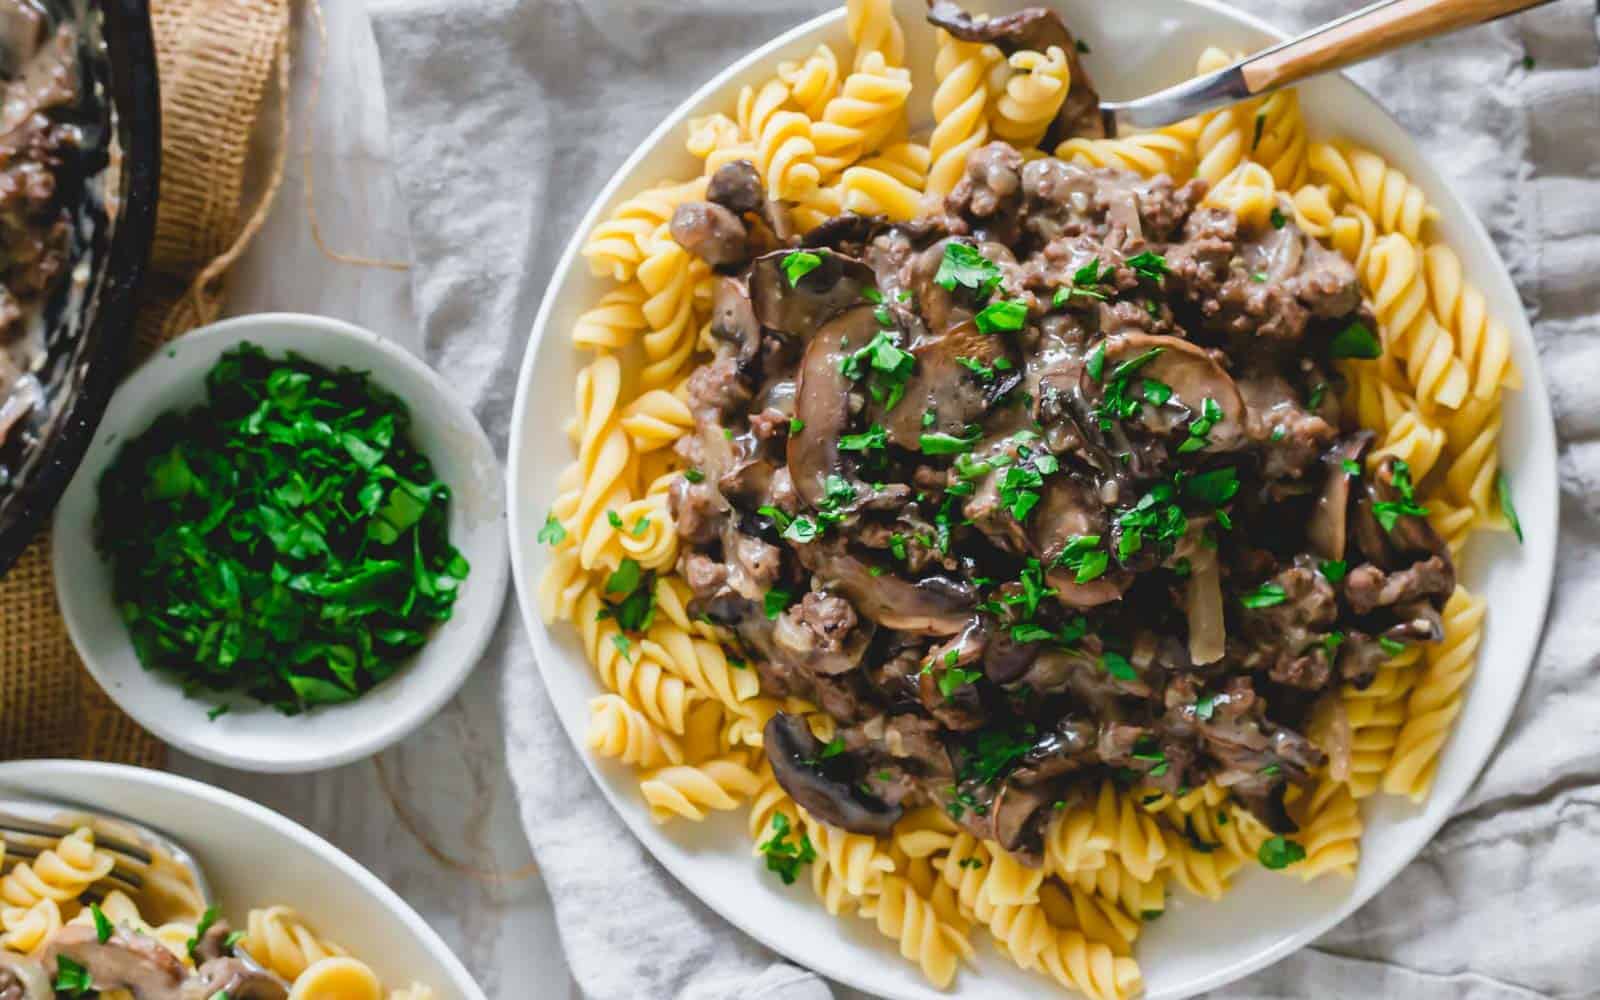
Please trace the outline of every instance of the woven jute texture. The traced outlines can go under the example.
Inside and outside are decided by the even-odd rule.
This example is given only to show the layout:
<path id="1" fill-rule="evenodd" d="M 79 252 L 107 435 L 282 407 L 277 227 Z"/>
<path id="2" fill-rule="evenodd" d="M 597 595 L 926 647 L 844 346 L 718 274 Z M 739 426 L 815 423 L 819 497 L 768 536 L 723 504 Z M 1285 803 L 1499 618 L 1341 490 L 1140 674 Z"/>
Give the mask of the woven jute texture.
<path id="1" fill-rule="evenodd" d="M 227 269 L 259 224 L 281 176 L 281 162 L 263 186 L 262 203 L 247 211 L 241 207 L 252 136 L 275 87 L 286 101 L 289 0 L 151 0 L 161 89 L 163 142 L 159 208 L 153 247 L 137 321 L 138 355 L 219 315 Z M 165 748 L 118 711 L 87 673 L 71 645 L 58 611 L 47 538 L 38 540 L 0 583 L 0 759 L 27 757 L 73 757 L 161 766 Z"/>

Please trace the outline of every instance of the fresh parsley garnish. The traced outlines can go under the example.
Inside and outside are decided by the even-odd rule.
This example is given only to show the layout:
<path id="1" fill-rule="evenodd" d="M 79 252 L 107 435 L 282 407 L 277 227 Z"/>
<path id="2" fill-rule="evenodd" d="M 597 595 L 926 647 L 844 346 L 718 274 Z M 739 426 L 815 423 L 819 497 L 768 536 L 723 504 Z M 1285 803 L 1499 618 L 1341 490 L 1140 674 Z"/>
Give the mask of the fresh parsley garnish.
<path id="1" fill-rule="evenodd" d="M 290 715 L 315 705 L 351 701 L 396 672 L 427 641 L 435 625 L 448 620 L 470 565 L 449 542 L 450 490 L 410 440 L 410 415 L 404 403 L 359 372 L 327 369 L 299 357 L 273 358 L 248 343 L 224 354 L 206 374 L 206 400 L 191 410 L 169 412 L 124 446 L 98 485 L 97 543 L 112 565 L 114 599 L 143 666 L 172 673 L 193 693 L 242 691 Z M 548 517 L 537 537 L 553 545 L 565 538 L 565 529 Z"/>
<path id="2" fill-rule="evenodd" d="M 838 442 L 838 448 L 842 451 L 862 451 L 883 450 L 887 445 L 886 429 L 877 424 L 871 424 L 866 432 L 841 436 Z"/>
<path id="3" fill-rule="evenodd" d="M 781 266 L 791 287 L 795 287 L 802 278 L 822 265 L 820 254 L 808 251 L 798 250 L 789 253 L 782 259 Z"/>
<path id="4" fill-rule="evenodd" d="M 1127 657 L 1117 652 L 1106 650 L 1101 654 L 1101 664 L 1112 677 L 1124 681 L 1136 681 L 1139 677 Z"/>
<path id="5" fill-rule="evenodd" d="M 1103 340 L 1090 353 L 1086 362 L 1086 371 L 1095 381 L 1099 382 L 1103 380 L 1105 360 L 1105 344 Z"/>
<path id="6" fill-rule="evenodd" d="M 1109 566 L 1109 554 L 1101 546 L 1101 535 L 1076 535 L 1071 537 L 1055 560 L 1054 564 L 1073 571 L 1075 583 L 1087 583 L 1103 575 Z"/>
<path id="7" fill-rule="evenodd" d="M 96 931 L 96 936 L 99 943 L 103 944 L 108 941 L 114 932 L 114 928 L 111 922 L 105 915 L 98 904 L 90 904 L 89 908 Z"/>
<path id="8" fill-rule="evenodd" d="M 1140 276 L 1159 284 L 1169 272 L 1168 263 L 1164 256 L 1148 251 L 1144 251 L 1127 260 L 1127 264 Z"/>
<path id="9" fill-rule="evenodd" d="M 925 433 L 919 434 L 919 447 L 923 454 L 934 455 L 958 454 L 970 451 L 979 439 L 979 434 L 975 432 L 965 437 L 959 437 L 945 433 Z"/>
<path id="10" fill-rule="evenodd" d="M 1375 502 L 1372 506 L 1374 516 L 1386 532 L 1393 531 L 1401 516 L 1425 517 L 1429 512 L 1427 508 L 1420 505 L 1416 502 L 1408 464 L 1398 460 L 1393 463 L 1392 484 L 1400 496 L 1400 500 Z"/>
<path id="11" fill-rule="evenodd" d="M 1264 583 L 1253 591 L 1241 595 L 1239 599 L 1244 608 L 1254 609 L 1266 608 L 1282 604 L 1288 599 L 1286 593 L 1281 585 L 1270 583 Z"/>
<path id="12" fill-rule="evenodd" d="M 1279 835 L 1270 838 L 1263 842 L 1258 850 L 1258 859 L 1263 866 L 1272 870 L 1280 870 L 1305 859 L 1306 855 L 1304 847 L 1297 842 Z"/>
<path id="13" fill-rule="evenodd" d="M 773 815 L 771 826 L 773 834 L 768 840 L 760 844 L 758 850 L 765 856 L 767 869 L 779 875 L 785 885 L 793 884 L 797 879 L 801 866 L 812 863 L 816 858 L 816 852 L 806 833 L 802 830 L 794 843 L 787 840 L 793 831 L 788 816 L 781 811 Z"/>
<path id="14" fill-rule="evenodd" d="M 1497 472 L 1496 483 L 1496 490 L 1499 506 L 1502 514 L 1514 533 L 1519 543 L 1524 542 L 1524 535 L 1520 520 L 1514 504 L 1510 482 L 1504 471 Z"/>
<path id="15" fill-rule="evenodd" d="M 1360 320 L 1353 320 L 1332 338 L 1330 345 L 1330 356 L 1336 358 L 1377 359 L 1382 353 L 1381 343 L 1375 334 Z"/>
<path id="16" fill-rule="evenodd" d="M 1209 434 L 1216 424 L 1222 420 L 1223 416 L 1220 406 L 1214 398 L 1208 396 L 1202 403 L 1200 415 L 1193 418 L 1190 422 L 1185 440 L 1178 447 L 1178 454 L 1186 454 L 1201 450 L 1209 443 Z"/>
<path id="17" fill-rule="evenodd" d="M 763 601 L 763 610 L 768 619 L 774 620 L 795 601 L 795 597 L 791 592 L 777 588 L 772 588 L 765 593 Z"/>
<path id="18" fill-rule="evenodd" d="M 915 369 L 915 356 L 899 347 L 889 331 L 879 330 L 867 345 L 844 357 L 840 363 L 841 373 L 854 381 L 870 374 L 868 388 L 874 399 L 884 404 L 885 409 L 892 409 L 903 397 L 905 384 Z"/>
<path id="19" fill-rule="evenodd" d="M 56 991 L 75 998 L 84 996 L 94 989 L 92 978 L 87 969 L 65 954 L 57 954 L 57 971 L 53 986 Z"/>
<path id="20" fill-rule="evenodd" d="M 217 907 L 213 905 L 207 907 L 195 927 L 193 935 L 186 941 L 186 951 L 190 959 L 199 964 L 199 957 L 196 950 L 199 943 L 220 915 Z"/>
<path id="21" fill-rule="evenodd" d="M 959 286 L 974 292 L 980 299 L 988 296 L 1001 280 L 1002 275 L 998 266 L 981 254 L 978 249 L 970 245 L 952 240 L 945 244 L 942 259 L 934 279 L 935 283 L 947 291 L 953 291 Z"/>
<path id="22" fill-rule="evenodd" d="M 1319 562 L 1318 567 L 1320 572 L 1329 583 L 1337 584 L 1344 579 L 1348 571 L 1347 563 L 1343 560 L 1326 560 Z"/>
<path id="23" fill-rule="evenodd" d="M 704 474 L 697 468 L 690 467 L 683 470 L 683 476 L 685 480 L 693 484 L 697 484 L 703 482 L 705 478 Z"/>
<path id="24" fill-rule="evenodd" d="M 1287 219 L 1279 208 L 1274 205 L 1269 214 L 1269 220 L 1274 229 L 1283 229 L 1287 222 Z"/>
<path id="25" fill-rule="evenodd" d="M 1381 650 L 1391 657 L 1399 655 L 1404 652 L 1406 648 L 1405 644 L 1396 640 L 1386 637 L 1380 637 L 1378 641 Z"/>
<path id="26" fill-rule="evenodd" d="M 566 539 L 567 533 L 565 529 L 553 514 L 548 514 L 544 524 L 538 533 L 537 538 L 538 542 L 551 545 L 558 545 Z"/>
<path id="27" fill-rule="evenodd" d="M 1216 699 L 1215 695 L 1207 693 L 1202 695 L 1196 700 L 1193 710 L 1195 717 L 1198 721 L 1209 721 L 1213 716 L 1215 711 Z"/>
<path id="28" fill-rule="evenodd" d="M 984 673 L 980 670 L 952 666 L 943 671 L 939 677 L 937 683 L 938 688 L 943 697 L 948 700 L 962 687 L 973 683 L 982 678 Z"/>
<path id="29" fill-rule="evenodd" d="M 1183 483 L 1183 489 L 1186 496 L 1213 506 L 1220 506 L 1228 502 L 1237 494 L 1240 487 L 1237 471 L 1234 467 L 1228 466 L 1187 477 Z"/>
<path id="30" fill-rule="evenodd" d="M 1000 300 L 991 302 L 975 315 L 974 321 L 980 333 L 989 334 L 1018 331 L 1024 328 L 1028 315 L 1028 310 L 1025 302 Z"/>

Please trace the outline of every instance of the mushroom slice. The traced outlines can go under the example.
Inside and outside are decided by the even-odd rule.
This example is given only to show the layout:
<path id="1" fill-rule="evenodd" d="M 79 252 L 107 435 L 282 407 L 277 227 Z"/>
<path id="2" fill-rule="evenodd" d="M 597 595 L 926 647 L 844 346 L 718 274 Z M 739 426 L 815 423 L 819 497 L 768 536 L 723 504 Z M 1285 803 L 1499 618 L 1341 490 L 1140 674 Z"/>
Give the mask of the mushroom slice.
<path id="1" fill-rule="evenodd" d="M 1224 612 L 1220 583 L 1220 573 L 1215 550 L 1202 546 L 1194 546 L 1190 559 L 1190 573 L 1186 582 L 1185 605 L 1188 627 L 1189 657 L 1194 664 L 1209 664 L 1221 659 L 1225 651 L 1226 634 Z"/>
<path id="2" fill-rule="evenodd" d="M 0 995 L 15 1000 L 54 1000 L 56 995 L 49 976 L 41 965 L 32 959 L 0 948 Z"/>
<path id="3" fill-rule="evenodd" d="M 46 969 L 58 967 L 60 957 L 65 956 L 87 970 L 96 988 L 102 991 L 127 989 L 138 1000 L 191 1000 L 181 989 L 188 977 L 187 971 L 174 955 L 153 938 L 125 929 L 118 930 L 102 943 L 94 926 L 69 924 L 54 933 L 47 942 L 41 961 Z"/>
<path id="4" fill-rule="evenodd" d="M 1215 417 L 1205 437 L 1204 454 L 1233 451 L 1246 444 L 1244 402 L 1233 379 L 1204 348 L 1179 337 L 1124 332 L 1104 341 L 1104 366 L 1098 380 L 1084 366 L 1085 396 L 1102 398 L 1115 387 L 1128 398 L 1140 400 L 1136 421 L 1152 434 L 1176 441 L 1187 439 L 1196 420 L 1206 419 L 1208 400 Z M 1170 398 L 1161 406 L 1152 402 L 1148 383 L 1159 383 L 1170 390 Z M 1118 386 L 1117 374 L 1122 365 L 1126 373 Z"/>
<path id="5" fill-rule="evenodd" d="M 1360 463 L 1374 439 L 1373 431 L 1362 430 L 1340 441 L 1324 455 L 1323 461 L 1327 467 L 1324 486 L 1307 524 L 1307 536 L 1317 555 L 1326 560 L 1344 560 L 1347 543 L 1349 505 L 1352 480 L 1360 478 L 1351 476 L 1343 464 L 1347 462 Z"/>
<path id="6" fill-rule="evenodd" d="M 849 397 L 853 383 L 840 369 L 849 352 L 846 344 L 865 345 L 879 328 L 870 305 L 860 305 L 842 314 L 813 335 L 801 362 L 796 386 L 795 413 L 800 429 L 788 436 L 787 460 L 796 493 L 812 507 L 821 507 L 826 500 L 828 477 L 843 472 L 839 441 L 850 421 Z"/>
<path id="7" fill-rule="evenodd" d="M 970 584 L 944 576 L 934 575 L 911 581 L 888 572 L 874 576 L 867 564 L 848 552 L 842 542 L 835 540 L 825 544 L 803 546 L 797 553 L 805 567 L 823 583 L 845 595 L 859 613 L 886 628 L 919 634 L 955 635 L 964 629 L 977 602 L 977 593 Z"/>
<path id="8" fill-rule="evenodd" d="M 991 806 L 993 838 L 1017 860 L 1030 867 L 1039 867 L 1043 860 L 1043 837 L 1050 818 L 1054 813 L 1053 805 L 1058 797 L 1052 785 L 1021 786 L 1009 780 L 1002 785 Z"/>
<path id="9" fill-rule="evenodd" d="M 899 805 L 891 806 L 875 796 L 863 792 L 855 782 L 831 777 L 818 766 L 822 748 L 802 716 L 779 712 L 770 719 L 764 728 L 764 745 L 777 782 L 795 801 L 817 819 L 850 832 L 881 836 L 888 835 L 904 811 Z"/>
<path id="10" fill-rule="evenodd" d="M 863 290 L 875 287 L 875 276 L 870 267 L 857 259 L 829 250 L 807 251 L 780 250 L 758 257 L 752 265 L 749 280 L 750 294 L 755 316 L 764 327 L 802 338 L 809 337 L 841 312 L 865 302 Z M 819 263 L 792 283 L 783 264 L 793 253 L 813 253 Z"/>
<path id="11" fill-rule="evenodd" d="M 1004 338 L 982 334 L 970 319 L 944 333 L 910 347 L 917 363 L 904 388 L 904 395 L 897 405 L 883 413 L 882 422 L 892 443 L 911 450 L 918 450 L 922 434 L 945 434 L 963 438 L 969 425 L 980 421 L 996 401 L 1016 386 L 1022 377 L 1006 354 Z"/>

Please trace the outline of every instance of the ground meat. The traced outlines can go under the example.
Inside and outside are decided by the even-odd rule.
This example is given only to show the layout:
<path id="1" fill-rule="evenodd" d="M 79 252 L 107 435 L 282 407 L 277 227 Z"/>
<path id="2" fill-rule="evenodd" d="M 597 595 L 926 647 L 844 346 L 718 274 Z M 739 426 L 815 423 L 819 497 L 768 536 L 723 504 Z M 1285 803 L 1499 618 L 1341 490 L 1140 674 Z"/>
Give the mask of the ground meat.
<path id="1" fill-rule="evenodd" d="M 1371 564 L 1364 564 L 1349 571 L 1344 581 L 1343 593 L 1355 613 L 1365 615 L 1381 607 L 1391 607 L 1425 598 L 1447 598 L 1454 586 L 1454 574 L 1442 557 L 1434 556 L 1388 574 Z"/>
<path id="2" fill-rule="evenodd" d="M 751 399 L 752 391 L 741 377 L 737 361 L 733 358 L 722 358 L 694 370 L 689 379 L 687 390 L 691 408 L 704 410 L 718 418 L 731 415 Z"/>

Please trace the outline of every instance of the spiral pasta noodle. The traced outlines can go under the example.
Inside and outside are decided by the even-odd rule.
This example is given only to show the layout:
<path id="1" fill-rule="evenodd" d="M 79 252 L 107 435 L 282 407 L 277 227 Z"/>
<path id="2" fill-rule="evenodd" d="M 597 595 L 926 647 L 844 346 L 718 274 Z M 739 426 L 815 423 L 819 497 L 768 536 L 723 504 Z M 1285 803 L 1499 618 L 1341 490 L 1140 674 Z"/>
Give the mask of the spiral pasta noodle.
<path id="1" fill-rule="evenodd" d="M 284 905 L 249 910 L 241 944 L 257 962 L 289 981 L 294 981 L 311 965 L 322 960 L 347 954 L 343 948 L 317 935 L 295 910 Z"/>
<path id="2" fill-rule="evenodd" d="M 888 0 L 847 0 L 849 51 L 822 44 L 779 64 L 772 77 L 742 91 L 734 105 L 690 120 L 684 141 L 703 173 L 681 184 L 662 184 L 622 201 L 582 245 L 591 270 L 613 284 L 571 327 L 573 345 L 592 353 L 578 378 L 573 464 L 559 475 L 551 514 L 566 536 L 555 542 L 536 596 L 544 619 L 572 621 L 605 691 L 591 700 L 587 739 L 593 752 L 640 768 L 640 792 L 654 820 L 697 819 L 748 804 L 748 829 L 758 856 L 780 828 L 810 851 L 809 885 L 828 913 L 868 919 L 937 985 L 948 985 L 971 953 L 970 930 L 981 925 L 1010 960 L 1092 997 L 1128 998 L 1143 986 L 1132 952 L 1146 922 L 1165 912 L 1171 895 L 1219 898 L 1244 866 L 1262 862 L 1273 833 L 1216 781 L 1170 792 L 1103 781 L 1081 802 L 1060 803 L 1045 832 L 1043 866 L 1031 869 L 930 806 L 912 810 L 882 839 L 836 830 L 807 813 L 778 784 L 763 756 L 764 726 L 780 710 L 803 716 L 823 745 L 837 734 L 833 717 L 802 700 L 764 691 L 731 632 L 691 613 L 668 496 L 684 465 L 673 447 L 695 430 L 684 381 L 711 342 L 712 271 L 673 240 L 668 222 L 678 204 L 703 198 L 709 176 L 732 160 L 751 160 L 793 227 L 804 232 L 846 211 L 908 222 L 930 211 L 961 182 L 970 152 L 994 138 L 1011 142 L 1026 161 L 1035 158 L 1071 87 L 1069 54 L 1057 48 L 1011 52 L 937 32 L 930 130 L 918 131 L 906 112 L 913 88 L 904 35 Z M 1283 225 L 1283 216 L 1355 265 L 1384 349 L 1379 359 L 1339 361 L 1344 409 L 1377 434 L 1368 466 L 1391 457 L 1407 462 L 1429 522 L 1457 555 L 1473 530 L 1503 525 L 1495 509 L 1503 394 L 1520 385 L 1507 326 L 1496 320 L 1457 256 L 1431 229 L 1437 215 L 1421 187 L 1372 150 L 1315 135 L 1296 91 L 1288 89 L 1152 131 L 1058 142 L 1053 155 L 1083 164 L 1206 184 L 1205 203 L 1232 211 L 1247 231 Z M 1444 608 L 1445 643 L 1407 648 L 1381 665 L 1371 683 L 1318 705 L 1344 732 L 1315 741 L 1346 746 L 1311 790 L 1287 803 L 1301 830 L 1288 836 L 1306 852 L 1283 870 L 1302 880 L 1353 873 L 1362 833 L 1360 800 L 1380 792 L 1420 798 L 1431 784 L 1441 750 L 1461 707 L 1481 637 L 1484 603 L 1459 588 Z M 633 629 L 607 618 L 607 580 L 625 561 L 653 577 L 653 619 Z M 1197 62 L 1202 74 L 1235 62 L 1237 56 L 1212 47 Z M 22 908 L 14 917 L 18 928 L 51 920 Z"/>
<path id="3" fill-rule="evenodd" d="M 1053 45 L 1047 52 L 1024 50 L 1013 53 L 1007 62 L 1012 71 L 992 109 L 991 128 L 996 136 L 1019 147 L 1033 147 L 1038 145 L 1065 101 L 1070 84 L 1069 66 L 1065 53 Z"/>
<path id="4" fill-rule="evenodd" d="M 943 196 L 953 188 L 964 170 L 968 154 L 988 140 L 989 130 L 986 111 L 989 100 L 988 74 L 1000 57 L 998 51 L 980 44 L 958 41 L 941 30 L 935 68 L 937 85 L 933 98 L 933 112 L 936 123 L 929 142 L 932 163 L 927 182 L 928 193 Z"/>

